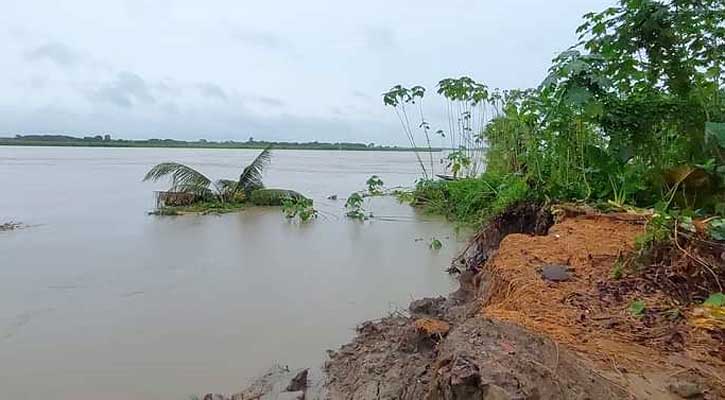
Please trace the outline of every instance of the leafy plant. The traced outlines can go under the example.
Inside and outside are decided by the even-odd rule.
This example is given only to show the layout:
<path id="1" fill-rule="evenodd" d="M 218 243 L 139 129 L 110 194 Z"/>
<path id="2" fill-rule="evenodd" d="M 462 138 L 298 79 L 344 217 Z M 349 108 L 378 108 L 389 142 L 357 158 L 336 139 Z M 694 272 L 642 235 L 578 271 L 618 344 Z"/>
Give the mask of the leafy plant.
<path id="1" fill-rule="evenodd" d="M 646 310 L 646 304 L 641 300 L 634 300 L 630 305 L 628 309 L 629 309 L 630 314 L 636 317 L 639 317 L 643 315 Z"/>
<path id="2" fill-rule="evenodd" d="M 454 178 L 457 178 L 459 174 L 462 170 L 467 170 L 471 165 L 471 159 L 461 150 L 457 150 L 459 151 L 452 152 L 448 154 L 447 159 L 448 161 L 447 168 L 450 168 Z"/>
<path id="3" fill-rule="evenodd" d="M 350 195 L 347 200 L 345 204 L 346 213 L 345 215 L 350 218 L 355 219 L 362 221 L 370 218 L 371 214 L 366 212 L 366 211 L 363 207 L 364 198 L 358 193 L 356 192 Z"/>
<path id="4" fill-rule="evenodd" d="M 433 157 L 433 152 L 431 144 L 430 133 L 431 128 L 424 116 L 422 101 L 426 91 L 424 87 L 420 86 L 414 86 L 410 88 L 403 87 L 402 85 L 396 85 L 388 91 L 383 94 L 383 104 L 393 108 L 401 124 L 401 126 L 413 149 L 425 180 L 431 178 L 435 175 Z M 416 129 L 422 131 L 427 144 L 429 167 L 426 166 L 420 154 L 416 139 L 416 131 L 411 123 L 410 108 L 417 108 L 419 119 Z"/>
<path id="5" fill-rule="evenodd" d="M 618 259 L 614 264 L 611 271 L 611 275 L 612 279 L 618 280 L 622 278 L 624 275 L 624 263 L 620 260 Z"/>
<path id="6" fill-rule="evenodd" d="M 305 222 L 318 217 L 318 211 L 314 209 L 312 200 L 304 197 L 287 197 L 282 202 L 282 211 L 286 218 L 290 219 L 299 218 L 300 221 Z"/>
<path id="7" fill-rule="evenodd" d="M 271 146 L 261 151 L 253 161 L 243 169 L 239 179 L 235 181 L 224 179 L 213 181 L 200 172 L 189 166 L 175 162 L 166 162 L 158 164 L 149 170 L 142 181 L 157 181 L 168 176 L 171 182 L 170 192 L 184 192 L 194 194 L 198 199 L 207 201 L 213 199 L 223 202 L 233 200 L 241 194 L 247 195 L 256 189 L 263 187 L 262 178 L 263 169 L 269 164 L 271 157 Z"/>
<path id="8" fill-rule="evenodd" d="M 703 305 L 717 307 L 721 307 L 725 306 L 725 295 L 721 292 L 717 292 L 719 293 L 714 293 L 709 296 L 703 303 Z"/>
<path id="9" fill-rule="evenodd" d="M 237 184 L 236 191 L 242 191 L 248 194 L 252 191 L 264 187 L 262 181 L 264 169 L 268 166 L 271 161 L 271 147 L 268 146 L 267 148 L 263 149 L 255 159 L 247 166 L 243 170 L 242 174 L 241 174 Z"/>
<path id="10" fill-rule="evenodd" d="M 381 178 L 376 175 L 372 175 L 366 182 L 368 189 L 368 193 L 372 195 L 378 195 L 382 194 L 382 188 L 383 190 L 384 183 Z"/>
<path id="11" fill-rule="evenodd" d="M 721 241 L 725 241 L 725 218 L 717 218 L 712 220 L 708 224 L 708 235 L 715 240 Z"/>

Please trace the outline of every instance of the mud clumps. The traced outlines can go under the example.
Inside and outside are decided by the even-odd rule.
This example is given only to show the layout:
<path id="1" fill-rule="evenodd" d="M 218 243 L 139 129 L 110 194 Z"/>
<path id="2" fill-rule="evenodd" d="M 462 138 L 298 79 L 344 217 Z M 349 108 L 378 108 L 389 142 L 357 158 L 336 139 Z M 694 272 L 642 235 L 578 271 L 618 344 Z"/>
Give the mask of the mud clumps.
<path id="1" fill-rule="evenodd" d="M 478 317 L 462 320 L 451 328 L 444 340 L 434 346 L 410 346 L 419 342 L 419 332 L 415 327 L 420 320 L 396 316 L 361 325 L 358 337 L 332 354 L 327 365 L 329 398 L 364 400 L 380 399 L 439 400 L 466 399 L 513 399 L 536 398 L 542 399 L 579 398 L 583 393 L 597 399 L 626 399 L 626 393 L 616 385 L 599 376 L 582 360 L 554 343 L 513 325 Z M 452 314 L 458 314 L 453 306 L 448 311 Z"/>

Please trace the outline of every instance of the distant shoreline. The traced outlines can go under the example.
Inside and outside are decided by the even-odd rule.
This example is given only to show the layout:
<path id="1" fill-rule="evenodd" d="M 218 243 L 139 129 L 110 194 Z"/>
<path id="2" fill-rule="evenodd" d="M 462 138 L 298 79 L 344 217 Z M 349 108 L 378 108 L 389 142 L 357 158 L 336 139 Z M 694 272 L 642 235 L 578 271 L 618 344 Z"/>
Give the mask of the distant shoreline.
<path id="1" fill-rule="evenodd" d="M 270 145 L 276 150 L 325 150 L 332 151 L 336 150 L 353 151 L 385 151 L 408 152 L 417 150 L 409 147 L 387 146 L 359 143 L 343 143 L 309 142 L 304 143 L 290 142 L 278 142 L 258 141 L 236 142 L 232 141 L 218 142 L 201 140 L 194 142 L 170 139 L 159 139 L 137 140 L 114 139 L 98 137 L 87 138 L 80 138 L 65 136 L 34 136 L 23 136 L 12 138 L 0 138 L 0 146 L 24 146 L 77 147 L 129 148 L 178 148 L 201 149 L 262 149 Z M 433 152 L 441 152 L 443 148 L 433 148 Z M 428 151 L 428 148 L 418 148 L 417 151 Z"/>

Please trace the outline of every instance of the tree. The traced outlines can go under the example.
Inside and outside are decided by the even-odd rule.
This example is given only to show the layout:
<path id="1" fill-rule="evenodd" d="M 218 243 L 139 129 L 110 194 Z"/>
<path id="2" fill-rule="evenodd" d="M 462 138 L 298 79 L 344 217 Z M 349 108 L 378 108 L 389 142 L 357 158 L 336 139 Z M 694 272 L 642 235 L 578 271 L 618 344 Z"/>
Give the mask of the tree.
<path id="1" fill-rule="evenodd" d="M 220 201 L 234 199 L 238 194 L 242 193 L 247 196 L 254 190 L 263 188 L 262 178 L 264 169 L 271 162 L 271 145 L 260 152 L 254 160 L 244 168 L 238 180 L 221 179 L 213 181 L 197 170 L 183 164 L 175 162 L 166 162 L 158 164 L 149 170 L 142 181 L 155 181 L 169 176 L 172 182 L 169 191 L 191 193 L 201 199 L 215 198 Z"/>

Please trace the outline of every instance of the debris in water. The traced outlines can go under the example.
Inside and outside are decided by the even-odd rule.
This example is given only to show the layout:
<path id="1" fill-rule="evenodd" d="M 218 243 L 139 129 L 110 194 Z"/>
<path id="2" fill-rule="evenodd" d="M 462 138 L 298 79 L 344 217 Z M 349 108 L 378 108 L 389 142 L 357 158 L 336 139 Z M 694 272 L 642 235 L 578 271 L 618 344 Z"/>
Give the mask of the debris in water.
<path id="1" fill-rule="evenodd" d="M 0 224 L 0 231 L 8 231 L 18 229 L 24 226 L 22 225 L 24 224 L 20 223 L 11 221 L 4 223 Z"/>

